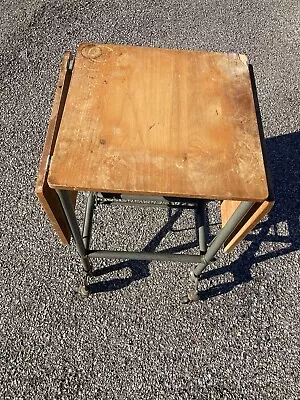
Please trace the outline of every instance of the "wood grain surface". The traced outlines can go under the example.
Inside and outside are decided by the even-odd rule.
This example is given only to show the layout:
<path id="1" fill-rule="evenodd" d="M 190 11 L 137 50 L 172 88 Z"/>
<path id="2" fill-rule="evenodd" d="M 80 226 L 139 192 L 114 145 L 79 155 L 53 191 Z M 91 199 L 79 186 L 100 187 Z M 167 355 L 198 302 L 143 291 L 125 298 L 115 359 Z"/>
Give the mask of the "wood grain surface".
<path id="1" fill-rule="evenodd" d="M 226 240 L 224 244 L 224 252 L 229 252 L 235 248 L 243 239 L 262 219 L 266 214 L 270 212 L 274 204 L 274 199 L 269 199 L 262 202 L 255 203 L 243 220 L 237 226 L 232 233 Z M 222 226 L 224 226 L 229 219 L 237 208 L 241 202 L 235 201 L 226 200 L 221 203 L 221 208 Z"/>
<path id="2" fill-rule="evenodd" d="M 53 188 L 121 193 L 147 194 L 214 199 L 247 200 L 262 201 L 268 197 L 268 191 L 247 60 L 244 55 L 195 51 L 189 51 L 84 43 L 78 48 L 72 77 L 48 177 L 49 185 Z"/>
<path id="3" fill-rule="evenodd" d="M 39 167 L 35 190 L 41 204 L 58 236 L 63 244 L 68 244 L 70 240 L 70 229 L 60 202 L 55 190 L 50 188 L 47 181 L 48 175 L 48 168 L 51 155 L 52 156 L 55 144 L 63 110 L 69 86 L 71 76 L 71 72 L 67 67 L 71 56 L 71 52 L 66 52 L 62 59 L 60 72 L 56 88 L 50 120 L 49 121 L 47 133 Z M 75 207 L 76 192 L 72 192 L 72 201 Z"/>

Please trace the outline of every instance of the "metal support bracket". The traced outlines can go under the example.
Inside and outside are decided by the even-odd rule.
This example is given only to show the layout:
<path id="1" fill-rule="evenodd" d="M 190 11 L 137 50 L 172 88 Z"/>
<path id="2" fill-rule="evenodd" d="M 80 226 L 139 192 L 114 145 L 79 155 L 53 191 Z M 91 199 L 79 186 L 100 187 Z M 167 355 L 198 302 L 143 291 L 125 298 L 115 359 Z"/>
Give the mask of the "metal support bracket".
<path id="1" fill-rule="evenodd" d="M 80 287 L 79 291 L 81 295 L 86 296 L 88 292 L 87 276 L 92 275 L 92 268 L 90 262 L 91 258 L 123 259 L 140 260 L 178 261 L 197 264 L 198 265 L 190 270 L 190 277 L 194 286 L 193 290 L 188 292 L 182 301 L 186 303 L 199 299 L 198 292 L 198 287 L 199 277 L 201 273 L 210 262 L 213 261 L 216 254 L 227 238 L 247 213 L 254 204 L 251 202 L 242 202 L 223 228 L 218 233 L 208 248 L 206 243 L 205 214 L 205 202 L 202 200 L 191 200 L 191 205 L 189 200 L 185 199 L 181 207 L 194 208 L 196 212 L 200 255 L 177 254 L 162 252 L 135 252 L 121 251 L 89 250 L 91 236 L 93 212 L 95 204 L 96 193 L 90 193 L 87 202 L 83 227 L 82 234 L 81 234 L 72 204 L 69 192 L 64 190 L 56 190 L 59 197 L 71 230 L 75 243 L 86 273 L 83 283 Z M 162 199 L 162 205 L 166 207 L 180 207 L 180 199 Z M 124 200 L 130 200 L 129 205 L 136 205 L 131 202 L 133 200 L 141 200 L 141 196 L 137 199 L 131 197 Z M 147 206 L 155 205 L 152 198 L 148 199 Z M 111 199 L 104 198 L 104 204 L 111 204 Z M 124 201 L 119 194 L 117 197 L 123 205 Z M 173 205 L 178 201 L 179 205 Z"/>

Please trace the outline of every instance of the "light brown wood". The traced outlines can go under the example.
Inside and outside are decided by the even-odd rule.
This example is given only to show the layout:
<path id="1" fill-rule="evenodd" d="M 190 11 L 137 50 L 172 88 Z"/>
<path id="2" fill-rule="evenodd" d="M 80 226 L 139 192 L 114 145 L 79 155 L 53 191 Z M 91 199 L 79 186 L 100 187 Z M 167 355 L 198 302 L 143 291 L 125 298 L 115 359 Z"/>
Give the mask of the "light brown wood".
<path id="1" fill-rule="evenodd" d="M 88 43 L 79 45 L 72 77 L 48 178 L 49 185 L 53 188 L 121 193 L 148 194 L 215 199 L 246 200 L 262 201 L 268 197 L 268 191 L 247 60 L 244 55 L 195 51 L 186 51 Z"/>
<path id="2" fill-rule="evenodd" d="M 262 145 L 262 150 L 265 166 L 269 196 L 264 202 L 256 202 L 246 215 L 235 228 L 230 236 L 224 241 L 224 252 L 231 252 L 244 238 L 264 217 L 272 208 L 275 202 L 274 190 L 273 187 L 270 170 L 267 159 L 265 144 L 262 127 L 259 110 L 257 110 L 259 126 L 259 132 Z M 221 205 L 221 210 L 222 226 L 224 226 L 233 214 L 239 205 L 241 201 L 224 200 Z M 256 107 L 258 108 L 258 103 L 256 103 Z M 254 76 L 250 77 L 254 80 Z"/>
<path id="3" fill-rule="evenodd" d="M 229 252 L 240 243 L 243 238 L 253 229 L 272 208 L 274 204 L 274 200 L 269 199 L 260 203 L 260 202 L 255 203 L 248 213 L 225 242 L 224 245 L 224 252 Z M 235 201 L 226 200 L 221 203 L 221 208 L 222 226 L 224 226 L 229 219 L 237 208 L 241 202 Z"/>
<path id="4" fill-rule="evenodd" d="M 60 72 L 56 88 L 53 105 L 46 138 L 40 163 L 36 184 L 36 193 L 42 206 L 48 217 L 53 227 L 63 244 L 68 244 L 70 240 L 70 229 L 60 202 L 55 190 L 50 188 L 47 182 L 49 161 L 54 149 L 58 131 L 69 86 L 71 75 L 71 71 L 68 70 L 67 66 L 71 56 L 71 52 L 66 52 L 62 59 Z M 72 192 L 72 202 L 75 207 L 76 196 L 76 192 Z"/>

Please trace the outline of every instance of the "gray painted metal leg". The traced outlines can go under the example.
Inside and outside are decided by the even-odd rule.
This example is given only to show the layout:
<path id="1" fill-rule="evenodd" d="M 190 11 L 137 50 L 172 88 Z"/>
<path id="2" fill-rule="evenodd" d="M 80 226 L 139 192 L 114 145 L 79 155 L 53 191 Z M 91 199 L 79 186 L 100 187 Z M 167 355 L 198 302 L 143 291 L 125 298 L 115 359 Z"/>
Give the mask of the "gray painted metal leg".
<path id="1" fill-rule="evenodd" d="M 219 249 L 221 248 L 225 241 L 230 235 L 243 218 L 245 217 L 248 212 L 255 203 L 251 202 L 242 202 L 230 218 L 225 225 L 218 233 L 208 248 L 206 253 L 203 258 L 203 262 L 195 268 L 194 273 L 195 276 L 199 276 L 203 270 L 214 257 Z"/>
<path id="2" fill-rule="evenodd" d="M 243 201 L 238 207 L 222 229 L 218 232 L 216 236 L 208 248 L 206 253 L 203 258 L 203 262 L 195 268 L 194 272 L 195 276 L 199 276 L 208 263 L 213 259 L 217 252 L 223 245 L 225 241 L 231 234 L 236 227 L 246 215 L 253 205 L 256 204 L 249 201 Z"/>
<path id="3" fill-rule="evenodd" d="M 94 209 L 95 195 L 93 192 L 90 192 L 88 198 L 85 213 L 83 231 L 82 237 L 83 235 L 83 241 L 85 249 L 88 250 L 89 248 L 91 235 L 92 223 L 93 213 Z"/>
<path id="4" fill-rule="evenodd" d="M 206 238 L 205 219 L 205 201 L 200 201 L 195 211 L 196 212 L 196 216 L 198 223 L 198 232 L 199 242 L 200 254 L 205 254 L 207 250 Z"/>
<path id="5" fill-rule="evenodd" d="M 87 258 L 86 250 L 80 231 L 78 224 L 72 204 L 70 198 L 69 192 L 64 190 L 56 190 L 59 197 L 67 219 L 74 239 L 76 244 L 77 249 L 82 261 L 84 268 L 87 273 L 91 273 L 91 268 L 88 257 Z"/>
<path id="6" fill-rule="evenodd" d="M 212 242 L 209 246 L 205 255 L 203 255 L 202 261 L 193 269 L 191 271 L 191 278 L 195 284 L 195 290 L 190 291 L 185 297 L 184 295 L 183 302 L 186 303 L 192 301 L 198 300 L 198 294 L 197 290 L 199 277 L 202 272 L 206 267 L 213 259 L 220 248 L 221 248 L 225 241 L 231 234 L 236 227 L 246 215 L 255 203 L 246 201 L 241 203 L 222 229 L 217 234 Z"/>

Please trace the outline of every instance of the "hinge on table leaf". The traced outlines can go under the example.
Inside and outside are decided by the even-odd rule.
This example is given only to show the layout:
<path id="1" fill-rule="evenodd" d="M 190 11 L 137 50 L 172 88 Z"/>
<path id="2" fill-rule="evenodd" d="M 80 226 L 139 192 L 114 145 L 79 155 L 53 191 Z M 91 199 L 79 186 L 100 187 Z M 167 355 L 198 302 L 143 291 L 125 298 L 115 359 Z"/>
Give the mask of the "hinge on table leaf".
<path id="1" fill-rule="evenodd" d="M 46 165 L 46 171 L 47 173 L 49 169 L 52 156 L 53 155 L 49 155 L 47 156 Z"/>

